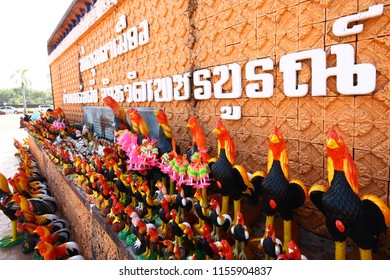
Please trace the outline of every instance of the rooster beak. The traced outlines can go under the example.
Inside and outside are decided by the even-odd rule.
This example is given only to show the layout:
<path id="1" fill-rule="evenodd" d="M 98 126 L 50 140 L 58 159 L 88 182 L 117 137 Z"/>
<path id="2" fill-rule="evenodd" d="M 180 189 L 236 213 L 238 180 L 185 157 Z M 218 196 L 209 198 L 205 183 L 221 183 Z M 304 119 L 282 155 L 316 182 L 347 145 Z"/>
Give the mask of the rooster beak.
<path id="1" fill-rule="evenodd" d="M 332 138 L 328 138 L 326 141 L 326 146 L 331 149 L 337 149 L 339 147 L 336 141 L 334 141 L 336 140 Z"/>
<path id="2" fill-rule="evenodd" d="M 273 134 L 270 136 L 270 141 L 275 144 L 280 142 L 279 141 L 279 140 L 277 135 Z"/>
<path id="3" fill-rule="evenodd" d="M 214 130 L 213 128 L 213 133 L 217 135 L 220 133 L 220 130 L 216 128 Z"/>

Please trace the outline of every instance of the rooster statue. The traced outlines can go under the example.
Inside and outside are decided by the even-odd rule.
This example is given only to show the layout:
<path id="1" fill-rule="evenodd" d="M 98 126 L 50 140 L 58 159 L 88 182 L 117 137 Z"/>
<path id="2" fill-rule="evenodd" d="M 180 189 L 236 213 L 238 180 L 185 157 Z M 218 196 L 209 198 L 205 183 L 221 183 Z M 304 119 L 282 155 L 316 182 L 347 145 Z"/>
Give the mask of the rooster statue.
<path id="1" fill-rule="evenodd" d="M 345 140 L 334 129 L 330 129 L 326 138 L 326 148 L 328 156 L 327 166 L 329 187 L 321 185 L 316 185 L 310 188 L 309 193 L 311 200 L 314 204 L 324 215 L 326 219 L 326 225 L 330 234 L 335 241 L 335 259 L 346 259 L 346 242 L 347 236 L 351 238 L 359 248 L 361 259 L 372 259 L 372 249 L 376 247 L 378 235 L 386 230 L 390 225 L 390 209 L 382 200 L 375 196 L 370 194 L 360 195 L 358 187 L 358 175 L 356 167 L 347 147 Z"/>
<path id="2" fill-rule="evenodd" d="M 301 254 L 301 252 L 300 250 L 294 241 L 295 240 L 290 240 L 288 244 L 288 248 L 286 252 L 286 254 L 281 254 L 277 256 L 277 260 L 307 260 L 307 258 L 305 255 Z"/>
<path id="3" fill-rule="evenodd" d="M 211 209 L 210 211 L 209 218 L 211 223 L 213 227 L 212 233 L 211 234 L 214 240 L 219 241 L 220 241 L 220 229 L 222 229 L 225 233 L 229 231 L 232 224 L 232 220 L 230 216 L 230 215 L 221 213 L 220 206 L 216 199 L 212 198 L 210 202 Z"/>
<path id="4" fill-rule="evenodd" d="M 279 213 L 284 223 L 284 232 L 283 249 L 285 250 L 289 241 L 291 240 L 291 222 L 293 214 L 293 210 L 303 205 L 308 197 L 306 186 L 299 180 L 295 179 L 288 180 L 288 160 L 285 143 L 283 136 L 279 129 L 275 127 L 269 136 L 268 169 L 267 175 L 259 181 L 252 177 L 252 181 L 255 185 L 255 188 L 260 188 L 260 192 L 263 197 L 262 203 L 264 212 L 266 215 L 266 219 L 265 228 L 269 225 L 273 225 L 273 222 L 275 213 Z M 260 182 L 258 186 L 254 182 L 256 181 Z"/>
<path id="5" fill-rule="evenodd" d="M 142 139 L 148 139 L 150 132 L 150 131 L 145 121 L 138 111 L 138 110 L 134 108 L 129 108 L 126 112 L 130 119 L 132 126 L 133 129 L 138 136 L 138 144 L 142 144 Z"/>
<path id="6" fill-rule="evenodd" d="M 175 139 L 174 139 L 171 126 L 168 124 L 168 120 L 167 116 L 163 110 L 164 109 L 159 109 L 154 111 L 155 116 L 159 126 L 159 130 L 158 141 L 156 145 L 158 149 L 160 158 L 163 157 L 164 159 L 177 157 L 180 152 L 180 148 L 176 144 Z M 163 184 L 167 186 L 168 185 L 169 175 L 162 171 L 162 177 L 161 179 Z M 172 195 L 174 191 L 174 182 L 170 180 L 170 189 Z"/>
<path id="7" fill-rule="evenodd" d="M 76 242 L 72 241 L 67 242 L 59 244 L 60 245 L 54 245 L 49 242 L 45 241 L 40 241 L 35 248 L 43 258 L 45 260 L 53 260 L 70 259 L 73 257 L 77 256 L 77 259 L 85 259 L 80 255 L 80 251 L 78 246 Z"/>
<path id="8" fill-rule="evenodd" d="M 177 146 L 176 148 L 175 142 L 173 138 L 172 130 L 169 124 L 168 125 L 168 120 L 166 115 L 164 111 L 161 109 L 159 109 L 154 111 L 155 116 L 159 126 L 160 127 L 159 132 L 158 141 L 156 145 L 158 147 L 159 151 L 159 156 L 161 156 L 165 153 L 170 153 L 168 152 L 176 151 Z"/>
<path id="9" fill-rule="evenodd" d="M 103 98 L 103 102 L 107 105 L 112 109 L 115 116 L 114 117 L 114 126 L 116 131 L 124 130 L 127 129 L 131 131 L 131 125 L 127 120 L 126 112 L 125 111 L 112 97 L 108 96 L 107 96 Z"/>
<path id="10" fill-rule="evenodd" d="M 240 211 L 237 214 L 237 224 L 232 226 L 231 228 L 231 232 L 233 235 L 235 239 L 235 246 L 233 252 L 236 259 L 241 259 L 246 260 L 247 258 L 245 250 L 245 244 L 249 239 L 249 232 L 247 227 L 245 224 L 243 215 Z"/>
<path id="11" fill-rule="evenodd" d="M 265 259 L 275 259 L 279 255 L 282 253 L 282 242 L 276 237 L 276 233 L 273 227 L 274 226 L 270 224 L 266 226 L 265 237 L 261 238 L 260 243 L 262 247 L 265 254 Z"/>
<path id="12" fill-rule="evenodd" d="M 233 224 L 236 224 L 237 218 L 237 213 L 241 211 L 241 199 L 243 195 L 251 195 L 255 192 L 252 184 L 249 180 L 246 170 L 242 166 L 234 164 L 236 150 L 233 140 L 230 135 L 228 130 L 221 120 L 217 120 L 216 127 L 213 131 L 217 136 L 218 140 L 218 159 L 211 159 L 209 163 L 212 175 L 220 189 L 222 197 L 222 205 L 221 214 L 227 214 L 229 207 L 229 198 L 232 198 L 234 203 L 234 217 Z"/>
<path id="13" fill-rule="evenodd" d="M 11 235 L 6 236 L 0 240 L 0 248 L 8 248 L 13 247 L 23 241 L 23 235 L 18 235 L 17 230 L 17 219 L 16 212 L 18 208 L 19 210 L 19 205 L 11 201 L 13 194 L 9 188 L 8 182 L 4 175 L 0 172 L 0 208 L 6 216 L 10 219 L 11 223 L 12 230 Z"/>
<path id="14" fill-rule="evenodd" d="M 187 153 L 187 158 L 189 158 L 190 159 L 195 152 L 199 152 L 203 161 L 206 162 L 210 159 L 206 146 L 206 137 L 203 130 L 202 129 L 197 121 L 197 116 L 191 116 L 187 122 L 187 126 L 192 134 L 192 144 L 190 149 Z"/>

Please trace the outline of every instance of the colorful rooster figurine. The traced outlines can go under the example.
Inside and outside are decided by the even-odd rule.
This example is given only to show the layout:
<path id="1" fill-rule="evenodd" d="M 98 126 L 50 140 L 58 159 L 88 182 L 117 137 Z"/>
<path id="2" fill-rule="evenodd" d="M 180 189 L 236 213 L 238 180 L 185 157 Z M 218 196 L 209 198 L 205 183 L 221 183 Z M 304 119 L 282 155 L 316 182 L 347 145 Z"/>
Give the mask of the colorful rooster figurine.
<path id="1" fill-rule="evenodd" d="M 233 224 L 236 224 L 237 218 L 237 214 L 241 209 L 241 199 L 243 195 L 250 195 L 255 192 L 253 186 L 249 179 L 247 173 L 242 166 L 234 164 L 236 149 L 232 138 L 230 135 L 228 130 L 221 120 L 218 120 L 215 129 L 212 131 L 217 135 L 218 141 L 218 159 L 211 159 L 209 163 L 212 175 L 220 188 L 222 197 L 222 205 L 221 214 L 225 214 L 228 212 L 229 198 L 233 199 L 234 205 L 234 219 Z"/>
<path id="2" fill-rule="evenodd" d="M 297 208 L 304 204 L 308 196 L 306 187 L 300 180 L 294 179 L 288 180 L 288 160 L 285 143 L 283 136 L 279 129 L 275 127 L 269 137 L 268 168 L 268 174 L 261 180 L 259 180 L 260 184 L 259 186 L 255 186 L 255 188 L 259 187 L 263 198 L 262 202 L 263 206 L 263 210 L 266 215 L 266 219 L 265 228 L 268 225 L 273 225 L 273 221 L 275 213 L 279 213 L 284 223 L 284 232 L 283 249 L 285 250 L 289 241 L 291 240 L 291 222 L 293 214 L 293 209 Z M 252 178 L 252 182 L 255 182 L 255 178 Z"/>
<path id="3" fill-rule="evenodd" d="M 142 144 L 142 139 L 146 139 L 149 137 L 150 131 L 145 121 L 138 111 L 138 110 L 134 108 L 129 108 L 126 112 L 130 119 L 132 126 L 133 129 L 138 136 L 138 144 Z"/>
<path id="4" fill-rule="evenodd" d="M 243 215 L 240 211 L 237 214 L 237 224 L 232 226 L 231 228 L 231 232 L 233 235 L 235 239 L 235 246 L 233 252 L 236 259 L 247 259 L 247 258 L 245 250 L 245 244 L 249 239 L 249 232 L 247 227 L 245 224 Z"/>
<path id="5" fill-rule="evenodd" d="M 345 142 L 342 136 L 337 133 L 334 129 L 330 129 L 326 138 L 326 147 L 328 155 L 328 163 L 327 163 L 329 187 L 321 185 L 316 185 L 310 188 L 309 194 L 311 200 L 315 205 L 326 217 L 326 225 L 328 230 L 335 241 L 335 259 L 346 259 L 346 242 L 347 236 L 351 238 L 359 248 L 361 259 L 372 259 L 372 250 L 376 245 L 378 235 L 386 230 L 390 225 L 390 209 L 382 200 L 375 196 L 370 194 L 362 195 L 358 194 L 358 175 L 356 167 Z"/>
<path id="6" fill-rule="evenodd" d="M 159 150 L 159 154 L 160 156 L 164 154 L 164 153 L 168 153 L 174 151 L 176 151 L 176 146 L 175 142 L 173 138 L 172 130 L 169 124 L 168 125 L 168 120 L 167 116 L 163 110 L 159 109 L 154 111 L 155 116 L 160 128 L 159 131 L 158 141 L 157 144 L 156 144 Z"/>
<path id="7" fill-rule="evenodd" d="M 277 260 L 307 260 L 307 258 L 305 255 L 301 254 L 301 252 L 299 248 L 294 241 L 295 240 L 290 240 L 288 244 L 288 248 L 286 252 L 286 254 L 281 254 L 277 256 Z"/>
<path id="8" fill-rule="evenodd" d="M 206 137 L 201 127 L 197 121 L 197 116 L 191 116 L 188 121 L 187 123 L 187 127 L 189 128 L 192 135 L 192 143 L 191 148 L 187 153 L 187 157 L 190 159 L 195 152 L 199 152 L 204 162 L 207 162 L 210 158 L 207 151 L 206 142 Z"/>

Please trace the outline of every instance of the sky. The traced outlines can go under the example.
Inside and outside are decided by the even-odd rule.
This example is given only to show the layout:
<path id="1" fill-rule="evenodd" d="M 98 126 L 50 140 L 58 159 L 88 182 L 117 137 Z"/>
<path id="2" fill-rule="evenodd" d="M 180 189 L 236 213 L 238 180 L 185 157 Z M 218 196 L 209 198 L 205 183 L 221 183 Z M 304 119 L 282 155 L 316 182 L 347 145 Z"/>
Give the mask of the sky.
<path id="1" fill-rule="evenodd" d="M 47 42 L 56 27 L 72 2 L 72 0 L 23 0 L 11 1 L 1 1 L 0 13 L 0 89 L 9 88 L 13 88 L 17 86 L 11 77 L 17 69 L 27 69 L 26 77 L 31 81 L 31 89 L 50 90 L 50 84 L 48 60 L 47 46 Z"/>

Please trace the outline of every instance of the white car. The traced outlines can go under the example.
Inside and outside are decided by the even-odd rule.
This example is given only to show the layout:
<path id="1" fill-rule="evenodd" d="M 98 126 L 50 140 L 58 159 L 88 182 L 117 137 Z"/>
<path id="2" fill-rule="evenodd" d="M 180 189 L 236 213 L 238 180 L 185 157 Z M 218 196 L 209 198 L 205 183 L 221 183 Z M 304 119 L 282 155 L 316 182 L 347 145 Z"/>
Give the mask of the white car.
<path id="1" fill-rule="evenodd" d="M 16 114 L 20 112 L 14 107 L 10 106 L 1 106 L 0 109 L 0 111 L 4 112 L 6 114 Z"/>
<path id="2" fill-rule="evenodd" d="M 53 105 L 39 105 L 37 109 L 34 111 L 35 113 L 38 112 L 45 112 L 49 109 L 53 109 L 52 110 L 54 109 Z"/>

